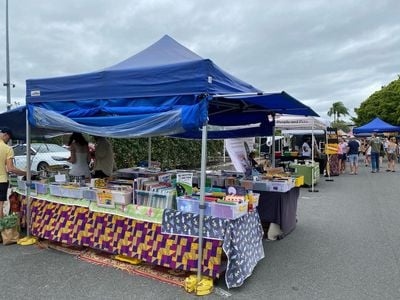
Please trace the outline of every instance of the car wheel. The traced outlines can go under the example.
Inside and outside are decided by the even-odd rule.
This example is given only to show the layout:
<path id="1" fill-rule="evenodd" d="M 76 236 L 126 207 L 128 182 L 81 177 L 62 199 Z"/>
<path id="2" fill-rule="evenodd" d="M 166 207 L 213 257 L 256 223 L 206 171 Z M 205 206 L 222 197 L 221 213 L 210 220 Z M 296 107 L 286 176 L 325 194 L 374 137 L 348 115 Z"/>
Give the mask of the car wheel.
<path id="1" fill-rule="evenodd" d="M 38 172 L 43 171 L 47 171 L 47 170 L 49 166 L 49 164 L 45 162 L 40 162 L 38 165 L 37 170 Z"/>

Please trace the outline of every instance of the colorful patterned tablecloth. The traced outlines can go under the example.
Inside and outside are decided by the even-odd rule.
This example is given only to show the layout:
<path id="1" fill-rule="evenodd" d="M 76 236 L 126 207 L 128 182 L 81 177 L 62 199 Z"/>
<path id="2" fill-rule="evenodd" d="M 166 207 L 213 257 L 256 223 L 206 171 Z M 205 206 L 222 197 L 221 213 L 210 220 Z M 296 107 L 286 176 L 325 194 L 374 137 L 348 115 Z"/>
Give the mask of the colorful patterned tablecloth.
<path id="1" fill-rule="evenodd" d="M 262 240 L 264 234 L 258 212 L 254 211 L 234 220 L 230 220 L 205 216 L 203 220 L 204 224 L 203 229 L 203 233 L 204 237 L 223 240 L 223 249 L 227 257 L 228 261 L 225 277 L 226 283 L 228 288 L 237 287 L 241 286 L 246 278 L 250 276 L 258 262 L 264 257 L 264 252 Z M 184 236 L 192 236 L 197 237 L 199 233 L 199 214 L 187 213 L 168 209 L 164 211 L 162 227 L 162 233 L 173 234 Z"/>
<path id="2" fill-rule="evenodd" d="M 119 254 L 140 259 L 150 263 L 174 269 L 197 272 L 197 262 L 198 238 L 192 234 L 186 234 L 180 235 L 176 230 L 182 227 L 176 227 L 168 233 L 162 233 L 162 225 L 150 222 L 136 220 L 116 215 L 92 211 L 89 208 L 50 202 L 32 197 L 31 208 L 31 234 L 37 237 L 72 245 L 89 247 L 114 254 Z M 228 261 L 225 277 L 226 283 L 228 288 L 241 286 L 246 278 L 250 276 L 258 261 L 265 257 L 262 242 L 263 232 L 258 213 L 255 211 L 235 220 L 228 220 L 217 218 L 206 218 L 205 226 L 207 236 L 203 242 L 202 273 L 217 279 L 224 270 L 222 266 L 222 250 L 226 254 Z M 193 229 L 198 221 L 195 214 L 183 214 L 172 210 L 166 210 L 164 217 L 168 215 L 171 221 L 175 212 L 175 222 L 191 224 Z M 22 214 L 25 215 L 26 209 L 26 202 L 23 197 Z"/>
<path id="3" fill-rule="evenodd" d="M 177 235 L 186 236 L 199 237 L 199 214 L 183 212 L 171 209 L 165 209 L 163 214 L 162 221 L 162 233 L 167 234 L 173 234 Z M 203 236 L 206 238 L 224 240 L 226 228 L 229 220 L 225 219 L 208 216 L 204 216 L 203 221 Z"/>
<path id="4" fill-rule="evenodd" d="M 124 205 L 116 204 L 114 208 L 107 208 L 98 206 L 96 202 L 92 202 L 88 200 L 84 199 L 74 199 L 62 197 L 53 196 L 49 194 L 42 194 L 38 195 L 31 195 L 36 199 L 44 200 L 48 202 L 70 205 L 85 207 L 88 207 L 90 211 L 110 214 L 133 219 L 138 220 L 161 224 L 162 221 L 163 209 L 159 208 L 155 208 L 143 206 L 132 204 Z M 17 189 L 15 191 L 22 196 L 25 196 L 25 192 Z"/>
<path id="5" fill-rule="evenodd" d="M 31 205 L 31 231 L 32 235 L 42 238 L 71 245 L 90 247 L 114 254 L 119 254 L 140 259 L 147 262 L 174 269 L 197 272 L 197 262 L 198 238 L 162 234 L 160 224 L 136 220 L 109 214 L 90 211 L 89 208 L 53 203 L 43 200 L 32 198 Z M 222 240 L 204 239 L 202 270 L 203 274 L 217 278 L 223 270 L 221 265 L 222 247 Z M 26 209 L 26 205 L 22 205 L 23 213 Z"/>

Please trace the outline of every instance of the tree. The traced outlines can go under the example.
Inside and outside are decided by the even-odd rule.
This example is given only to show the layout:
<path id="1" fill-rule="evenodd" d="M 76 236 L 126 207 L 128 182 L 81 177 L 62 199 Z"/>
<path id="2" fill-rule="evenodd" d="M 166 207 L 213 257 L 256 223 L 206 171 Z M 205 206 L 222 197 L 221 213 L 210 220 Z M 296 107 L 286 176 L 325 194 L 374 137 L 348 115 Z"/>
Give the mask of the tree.
<path id="1" fill-rule="evenodd" d="M 352 118 L 356 126 L 360 126 L 365 124 L 378 117 L 388 123 L 394 125 L 400 125 L 400 75 L 399 78 L 393 81 L 387 86 L 383 86 L 380 90 L 375 92 L 370 96 L 363 102 L 361 103 L 359 108 L 355 108 L 356 118 Z"/>
<path id="2" fill-rule="evenodd" d="M 347 123 L 341 120 L 337 120 L 336 122 L 332 122 L 331 125 L 331 127 L 335 128 L 340 129 L 347 133 L 348 132 L 350 131 L 350 127 L 346 124 Z"/>
<path id="3" fill-rule="evenodd" d="M 332 116 L 333 115 L 334 120 L 333 122 L 335 123 L 340 120 L 340 116 L 344 116 L 349 115 L 348 109 L 347 109 L 341 101 L 337 101 L 339 102 L 334 102 L 328 112 L 328 116 Z"/>

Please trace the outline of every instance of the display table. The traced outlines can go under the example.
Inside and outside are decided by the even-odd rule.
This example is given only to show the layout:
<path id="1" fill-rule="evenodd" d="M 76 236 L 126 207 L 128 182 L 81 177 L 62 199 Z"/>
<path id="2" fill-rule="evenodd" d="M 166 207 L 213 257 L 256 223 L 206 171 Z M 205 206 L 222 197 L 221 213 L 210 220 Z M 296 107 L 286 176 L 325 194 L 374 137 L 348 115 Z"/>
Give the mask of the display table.
<path id="1" fill-rule="evenodd" d="M 178 234 L 162 234 L 162 225 L 150 222 L 141 221 L 108 213 L 91 212 L 90 207 L 84 207 L 51 202 L 36 198 L 31 198 L 31 235 L 41 238 L 77 246 L 84 246 L 104 251 L 113 254 L 119 254 L 140 259 L 146 262 L 178 270 L 197 271 L 197 261 L 198 237 Z M 264 257 L 262 242 L 263 233 L 258 212 L 253 212 L 235 220 L 226 220 L 222 238 L 205 238 L 203 242 L 202 273 L 217 279 L 225 269 L 222 263 L 222 251 L 224 251 L 228 259 L 225 277 L 228 288 L 241 286 L 245 279 L 250 276 L 257 262 Z M 26 214 L 26 201 L 25 196 L 21 195 L 22 204 L 22 215 Z M 252 245 L 253 250 L 248 252 L 248 245 Z M 175 219 L 179 224 L 179 217 Z"/>
<path id="2" fill-rule="evenodd" d="M 298 187 L 294 187 L 286 193 L 276 192 L 254 191 L 260 194 L 259 203 L 257 209 L 259 213 L 262 224 L 268 229 L 270 224 L 278 224 L 282 233 L 281 233 L 278 238 L 281 238 L 293 231 L 295 229 L 297 221 L 297 204 L 300 192 Z"/>
<path id="3" fill-rule="evenodd" d="M 158 176 L 162 174 L 166 174 L 163 172 L 155 170 L 150 170 L 146 168 L 125 168 L 123 169 L 117 169 L 115 173 L 118 178 L 129 179 L 134 179 L 140 177 L 147 177 Z"/>
<path id="4" fill-rule="evenodd" d="M 292 163 L 288 166 L 292 169 L 294 169 L 294 175 L 304 176 L 304 184 L 310 186 L 313 184 L 311 183 L 317 184 L 318 181 L 320 176 L 319 163 L 303 164 L 296 164 Z"/>

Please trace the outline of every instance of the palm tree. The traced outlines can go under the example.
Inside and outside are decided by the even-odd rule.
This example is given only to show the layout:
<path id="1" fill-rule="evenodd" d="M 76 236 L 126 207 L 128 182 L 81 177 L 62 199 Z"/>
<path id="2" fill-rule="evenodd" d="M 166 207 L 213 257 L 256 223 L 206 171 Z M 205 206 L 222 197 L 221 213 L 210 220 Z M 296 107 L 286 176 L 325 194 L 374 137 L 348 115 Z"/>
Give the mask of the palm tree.
<path id="1" fill-rule="evenodd" d="M 333 114 L 334 122 L 335 124 L 338 120 L 339 121 L 340 116 L 344 116 L 349 115 L 348 109 L 347 109 L 341 101 L 337 101 L 339 102 L 334 102 L 328 112 L 328 116 L 332 116 Z"/>

